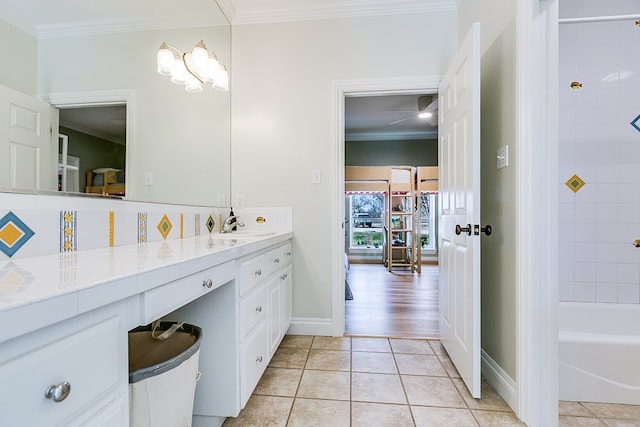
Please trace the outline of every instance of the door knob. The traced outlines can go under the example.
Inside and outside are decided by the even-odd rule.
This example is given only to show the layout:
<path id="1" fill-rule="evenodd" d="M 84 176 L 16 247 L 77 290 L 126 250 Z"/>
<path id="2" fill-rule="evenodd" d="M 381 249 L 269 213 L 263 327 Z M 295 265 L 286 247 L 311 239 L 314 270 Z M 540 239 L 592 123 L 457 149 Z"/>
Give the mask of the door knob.
<path id="1" fill-rule="evenodd" d="M 492 226 L 489 224 L 485 225 L 487 226 L 481 228 L 481 232 L 484 232 L 486 236 L 490 236 L 492 233 Z"/>
<path id="2" fill-rule="evenodd" d="M 467 226 L 465 227 L 461 227 L 460 225 L 456 225 L 455 232 L 456 235 L 460 235 L 463 232 L 467 233 L 470 236 L 472 233 L 472 228 L 471 224 L 467 224 Z"/>

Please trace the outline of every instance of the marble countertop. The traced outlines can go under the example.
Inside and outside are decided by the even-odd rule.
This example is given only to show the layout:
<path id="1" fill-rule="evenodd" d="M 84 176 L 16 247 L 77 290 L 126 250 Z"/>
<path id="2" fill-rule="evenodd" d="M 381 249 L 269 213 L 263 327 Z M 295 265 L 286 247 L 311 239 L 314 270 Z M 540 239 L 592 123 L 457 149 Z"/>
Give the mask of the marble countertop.
<path id="1" fill-rule="evenodd" d="M 131 245 L 6 260 L 0 263 L 0 322 L 8 326 L 0 335 L 0 342 L 41 327 L 50 324 L 146 291 L 213 266 L 232 260 L 293 238 L 291 232 L 278 232 L 268 235 L 212 235 Z"/>

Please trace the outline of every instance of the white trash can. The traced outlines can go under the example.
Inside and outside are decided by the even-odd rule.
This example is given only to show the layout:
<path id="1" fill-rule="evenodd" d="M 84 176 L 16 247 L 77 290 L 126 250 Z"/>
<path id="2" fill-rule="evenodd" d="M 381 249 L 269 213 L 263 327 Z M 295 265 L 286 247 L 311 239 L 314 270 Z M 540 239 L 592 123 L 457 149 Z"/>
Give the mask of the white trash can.
<path id="1" fill-rule="evenodd" d="M 190 427 L 192 423 L 193 404 L 196 384 L 199 377 L 198 364 L 202 330 L 196 326 L 172 322 L 155 322 L 154 324 L 137 328 L 129 332 L 129 383 L 130 427 Z"/>

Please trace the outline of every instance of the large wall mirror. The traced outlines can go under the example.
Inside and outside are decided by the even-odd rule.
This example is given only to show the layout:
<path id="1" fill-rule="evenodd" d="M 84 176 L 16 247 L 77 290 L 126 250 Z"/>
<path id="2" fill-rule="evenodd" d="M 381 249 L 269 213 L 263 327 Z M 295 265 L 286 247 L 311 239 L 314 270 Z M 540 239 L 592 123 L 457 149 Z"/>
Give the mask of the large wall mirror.
<path id="1" fill-rule="evenodd" d="M 110 11 L 107 15 L 93 2 L 90 9 L 82 0 L 71 0 L 62 5 L 39 0 L 43 5 L 26 7 L 15 2 L 17 10 L 6 11 L 0 24 L 0 33 L 18 34 L 22 44 L 13 50 L 27 49 L 33 52 L 33 61 L 10 61 L 13 67 L 25 67 L 23 74 L 33 73 L 32 66 L 36 68 L 33 85 L 16 70 L 8 74 L 0 71 L 0 83 L 48 102 L 54 107 L 51 115 L 52 123 L 59 129 L 56 186 L 69 192 L 101 193 L 100 188 L 110 183 L 109 194 L 121 195 L 130 200 L 212 206 L 228 206 L 230 190 L 230 93 L 204 85 L 202 93 L 185 92 L 185 86 L 172 83 L 171 78 L 156 73 L 156 56 L 161 43 L 166 42 L 184 52 L 191 51 L 200 40 L 230 69 L 230 25 L 214 0 L 187 0 L 180 2 L 142 0 L 138 2 L 98 0 Z M 11 48 L 6 37 L 0 47 Z"/>

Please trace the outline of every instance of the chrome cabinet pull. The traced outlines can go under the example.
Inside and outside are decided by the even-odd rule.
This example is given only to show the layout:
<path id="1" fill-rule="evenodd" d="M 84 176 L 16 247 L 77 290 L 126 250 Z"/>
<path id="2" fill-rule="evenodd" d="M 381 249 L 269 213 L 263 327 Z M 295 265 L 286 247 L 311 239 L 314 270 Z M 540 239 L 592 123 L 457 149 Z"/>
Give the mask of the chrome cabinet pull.
<path id="1" fill-rule="evenodd" d="M 56 402 L 62 402 L 67 398 L 71 391 L 71 387 L 70 383 L 65 381 L 56 385 L 49 386 L 45 392 L 45 398 L 52 399 Z"/>
<path id="2" fill-rule="evenodd" d="M 263 356 L 257 356 L 256 359 L 256 363 L 262 363 L 263 358 L 261 357 Z"/>
<path id="3" fill-rule="evenodd" d="M 256 313 L 261 313 L 263 309 L 262 306 L 256 306 L 256 310 L 255 308 Z"/>
<path id="4" fill-rule="evenodd" d="M 202 286 L 211 289 L 213 284 L 212 279 L 207 279 L 209 280 L 203 280 Z"/>
<path id="5" fill-rule="evenodd" d="M 279 264 L 280 260 L 279 258 L 276 258 L 272 261 L 276 264 Z"/>
<path id="6" fill-rule="evenodd" d="M 256 270 L 254 274 L 257 276 L 260 276 L 262 273 L 261 269 L 257 269 L 259 270 Z"/>

